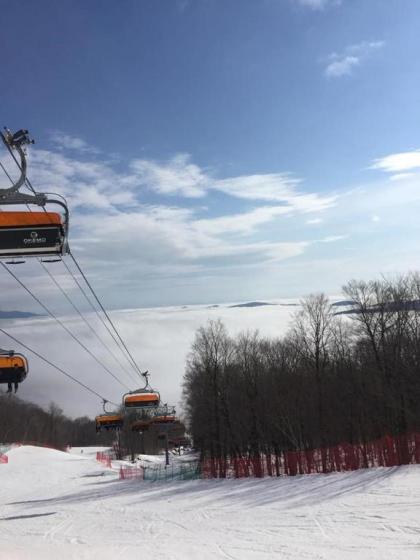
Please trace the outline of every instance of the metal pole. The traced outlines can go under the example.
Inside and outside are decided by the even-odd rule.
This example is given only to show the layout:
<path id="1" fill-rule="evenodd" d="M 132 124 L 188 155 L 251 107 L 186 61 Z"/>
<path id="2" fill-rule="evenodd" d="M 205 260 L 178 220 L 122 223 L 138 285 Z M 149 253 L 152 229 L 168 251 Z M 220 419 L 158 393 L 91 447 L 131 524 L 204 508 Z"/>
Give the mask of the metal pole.
<path id="1" fill-rule="evenodd" d="M 169 466 L 169 458 L 168 439 L 168 426 L 165 426 L 165 453 L 166 463 L 165 461 L 166 466 Z"/>
<path id="2" fill-rule="evenodd" d="M 120 430 L 121 429 L 117 428 L 117 459 L 120 460 L 122 459 L 121 444 Z"/>

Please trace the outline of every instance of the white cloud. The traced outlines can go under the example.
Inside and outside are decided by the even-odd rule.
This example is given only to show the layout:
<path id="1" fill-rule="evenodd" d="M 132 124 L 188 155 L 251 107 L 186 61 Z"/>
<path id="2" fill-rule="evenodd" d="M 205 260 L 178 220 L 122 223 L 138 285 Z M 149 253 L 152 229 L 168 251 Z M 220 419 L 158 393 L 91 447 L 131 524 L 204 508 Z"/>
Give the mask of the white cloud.
<path id="1" fill-rule="evenodd" d="M 67 156 L 62 153 L 58 153 L 45 150 L 32 149 L 28 156 L 29 176 L 38 190 L 45 192 L 56 192 L 71 200 L 72 208 L 83 207 L 92 209 L 117 208 L 121 206 L 128 206 L 137 204 L 132 188 L 136 186 L 136 178 L 132 175 L 116 172 L 107 162 L 97 161 L 82 161 Z"/>
<path id="2" fill-rule="evenodd" d="M 326 67 L 325 72 L 326 77 L 338 77 L 346 75 L 350 75 L 354 67 L 358 66 L 360 63 L 360 59 L 354 56 L 345 56 L 333 61 Z"/>
<path id="3" fill-rule="evenodd" d="M 34 185 L 40 191 L 57 191 L 68 197 L 71 214 L 70 245 L 90 276 L 114 305 L 132 305 L 177 301 L 203 301 L 220 298 L 220 294 L 236 294 L 239 285 L 248 294 L 254 293 L 254 277 L 260 276 L 260 285 L 273 286 L 273 278 L 279 270 L 285 271 L 282 262 L 295 269 L 298 263 L 314 259 L 321 253 L 326 258 L 328 244 L 350 237 L 354 247 L 374 231 L 379 233 L 383 223 L 395 228 L 404 214 L 404 223 L 408 224 L 407 213 L 414 211 L 420 200 L 420 192 L 415 180 L 409 177 L 401 178 L 397 187 L 387 179 L 336 195 L 332 193 L 305 193 L 301 180 L 288 173 L 257 174 L 226 178 L 216 178 L 207 170 L 195 164 L 185 154 L 163 162 L 143 160 L 116 166 L 104 157 L 91 161 L 59 153 L 30 148 L 29 173 Z M 315 238 L 313 225 L 322 224 L 322 237 Z M 220 191 L 230 197 L 228 206 L 220 203 Z M 348 251 L 348 242 L 340 244 L 340 252 Z M 372 227 L 376 214 L 381 216 L 381 222 Z M 299 287 L 310 281 L 302 276 Z M 169 193 L 179 195 L 169 199 Z"/>
<path id="4" fill-rule="evenodd" d="M 252 200 L 274 201 L 288 205 L 296 211 L 303 212 L 319 212 L 334 205 L 336 201 L 336 196 L 332 195 L 322 196 L 315 193 L 303 193 L 298 191 L 297 187 L 302 181 L 287 174 L 274 173 L 272 174 L 264 174 L 236 177 L 216 181 L 211 187 L 215 189 L 235 197 Z"/>
<path id="5" fill-rule="evenodd" d="M 345 235 L 336 235 L 332 236 L 328 236 L 320 240 L 320 242 L 325 243 L 330 243 L 342 240 L 347 238 L 349 236 Z"/>
<path id="6" fill-rule="evenodd" d="M 414 177 L 416 175 L 413 173 L 398 173 L 400 174 L 395 174 L 390 176 L 389 179 L 391 181 L 401 181 L 410 178 Z"/>
<path id="7" fill-rule="evenodd" d="M 207 234 L 218 235 L 229 233 L 236 233 L 243 234 L 253 232 L 257 226 L 261 225 L 270 221 L 279 216 L 283 216 L 291 213 L 291 208 L 286 206 L 264 206 L 245 213 L 224 216 L 208 219 L 199 219 L 194 222 L 194 227 Z"/>
<path id="8" fill-rule="evenodd" d="M 145 160 L 134 160 L 130 166 L 134 174 L 134 179 L 143 186 L 163 195 L 176 195 L 191 198 L 203 197 L 213 190 L 219 191 L 236 198 L 258 201 L 267 201 L 285 204 L 293 210 L 299 212 L 319 212 L 334 205 L 336 200 L 334 195 L 323 196 L 315 193 L 304 193 L 297 190 L 302 181 L 288 173 L 275 173 L 240 176 L 223 179 L 215 179 L 206 170 L 191 162 L 191 157 L 187 154 L 179 154 L 168 161 L 160 162 Z"/>
<path id="9" fill-rule="evenodd" d="M 209 178 L 201 168 L 190 162 L 190 156 L 187 154 L 178 154 L 169 161 L 165 163 L 159 163 L 147 160 L 134 160 L 131 164 L 131 168 L 142 184 L 145 185 L 159 193 L 172 195 L 176 194 L 188 197 L 200 197 L 204 196 L 209 185 Z"/>
<path id="10" fill-rule="evenodd" d="M 328 7 L 337 6 L 341 5 L 342 0 L 295 0 L 296 3 L 302 6 L 310 8 L 314 10 L 323 10 Z"/>
<path id="11" fill-rule="evenodd" d="M 265 174 L 217 179 L 212 178 L 208 172 L 192 162 L 189 156 L 182 153 L 163 163 L 145 160 L 136 160 L 128 164 L 126 170 L 118 170 L 104 158 L 90 161 L 60 153 L 32 148 L 29 155 L 29 171 L 31 180 L 38 190 L 44 192 L 57 192 L 68 198 L 71 216 L 70 244 L 84 262 L 88 264 L 104 285 L 115 283 L 117 269 L 119 285 L 134 283 L 140 269 L 145 274 L 157 277 L 192 274 L 212 270 L 255 266 L 265 262 L 274 262 L 302 254 L 312 242 L 298 232 L 296 239 L 289 235 L 283 241 L 281 230 L 285 228 L 283 220 L 299 213 L 318 213 L 336 205 L 336 196 L 305 193 L 299 188 L 301 181 L 288 174 Z M 214 208 L 211 196 L 216 190 L 232 197 L 252 202 L 250 209 L 215 215 L 209 213 L 208 206 Z M 148 204 L 151 192 L 155 195 L 181 194 L 189 199 L 187 208 L 179 205 L 158 204 Z M 191 199 L 208 196 L 211 205 L 191 207 Z M 263 233 L 266 226 L 279 220 L 278 226 L 269 233 Z M 261 200 L 267 204 L 259 206 Z"/>
<path id="12" fill-rule="evenodd" d="M 255 202 L 275 203 L 255 208 L 244 216 L 235 214 L 209 220 L 203 219 L 201 223 L 202 228 L 221 228 L 221 232 L 234 231 L 250 231 L 257 225 L 272 220 L 276 216 L 300 213 L 318 213 L 337 205 L 337 196 L 333 194 L 308 193 L 299 188 L 303 181 L 287 173 L 276 173 L 249 175 L 215 180 L 206 170 L 191 162 L 190 155 L 180 154 L 165 162 L 160 162 L 145 160 L 135 160 L 129 163 L 127 172 L 117 170 L 107 161 L 84 161 L 58 153 L 45 150 L 31 149 L 29 156 L 29 171 L 31 180 L 38 189 L 45 192 L 58 192 L 69 200 L 73 209 L 81 208 L 119 213 L 121 209 L 136 209 L 143 205 L 150 191 L 159 195 L 170 196 L 176 195 L 192 199 L 211 195 L 213 191 L 222 192 L 234 198 Z"/>
<path id="13" fill-rule="evenodd" d="M 385 43 L 384 41 L 364 41 L 357 44 L 350 45 L 341 53 L 332 53 L 327 58 L 327 65 L 324 72 L 327 77 L 332 78 L 339 77 L 352 74 L 353 70 L 363 62 L 374 52 L 384 47 Z"/>
<path id="14" fill-rule="evenodd" d="M 154 270 L 158 267 L 166 268 L 183 262 L 189 265 L 195 261 L 200 262 L 207 259 L 207 266 L 212 266 L 212 261 L 229 256 L 237 256 L 244 265 L 254 262 L 272 261 L 275 257 L 281 260 L 301 253 L 309 243 L 300 241 L 284 243 L 278 242 L 267 242 L 243 241 L 236 237 L 252 233 L 256 228 L 285 213 L 284 207 L 265 207 L 241 214 L 210 219 L 194 219 L 194 211 L 173 207 L 144 206 L 135 211 L 105 215 L 101 213 L 91 216 L 87 222 L 83 217 L 74 218 L 73 223 L 79 229 L 81 238 L 89 254 L 94 254 L 96 261 L 113 262 L 125 261 L 128 254 L 136 267 L 140 259 L 143 270 Z M 102 237 L 108 241 L 98 247 L 98 241 Z"/>
<path id="15" fill-rule="evenodd" d="M 346 50 L 349 54 L 353 54 L 358 56 L 363 57 L 378 49 L 382 49 L 385 45 L 385 41 L 362 41 L 362 42 L 348 46 Z"/>
<path id="16" fill-rule="evenodd" d="M 301 182 L 289 175 L 265 174 L 214 180 L 199 167 L 195 171 L 198 177 L 205 177 L 206 207 L 201 199 L 176 200 L 172 205 L 155 189 L 151 198 L 141 178 L 130 166 L 117 168 L 106 161 L 89 162 L 31 148 L 30 176 L 38 190 L 59 190 L 68 196 L 71 210 L 70 246 L 107 306 L 161 305 L 197 301 L 219 301 L 238 297 L 254 299 L 260 294 L 301 294 L 316 289 L 336 289 L 350 277 L 373 277 L 392 265 L 397 271 L 414 260 L 420 196 L 417 177 L 400 179 L 398 189 L 387 178 L 351 189 L 337 197 L 330 194 L 304 193 Z M 45 297 L 52 308 L 62 310 L 66 303 L 53 289 L 36 261 L 20 266 L 18 274 Z M 31 305 L 30 298 L 25 299 L 3 278 L 9 306 L 13 302 L 22 310 Z M 219 204 L 219 197 L 214 196 L 216 189 L 230 195 L 229 210 Z M 51 265 L 55 274 L 66 274 L 62 264 Z M 60 277 L 65 287 L 76 296 L 75 286 Z M 314 225 L 323 223 L 322 234 L 314 235 Z M 404 238 L 398 233 L 404 223 Z"/>
<path id="17" fill-rule="evenodd" d="M 402 152 L 388 155 L 382 158 L 376 159 L 371 167 L 373 169 L 377 169 L 391 173 L 402 173 L 402 175 L 394 175 L 394 179 L 406 178 L 408 176 L 404 172 L 420 168 L 420 150 L 414 150 L 416 151 Z"/>
<path id="18" fill-rule="evenodd" d="M 71 136 L 60 131 L 55 130 L 50 133 L 51 139 L 56 147 L 61 150 L 64 149 L 87 153 L 96 154 L 101 153 L 97 148 L 90 145 L 85 141 L 78 137 Z"/>
<path id="19" fill-rule="evenodd" d="M 271 174 L 262 174 L 234 177 L 216 181 L 213 185 L 214 188 L 232 196 L 240 198 L 259 200 L 269 200 L 284 201 L 294 195 L 295 191 L 301 180 L 284 173 L 273 173 Z"/>

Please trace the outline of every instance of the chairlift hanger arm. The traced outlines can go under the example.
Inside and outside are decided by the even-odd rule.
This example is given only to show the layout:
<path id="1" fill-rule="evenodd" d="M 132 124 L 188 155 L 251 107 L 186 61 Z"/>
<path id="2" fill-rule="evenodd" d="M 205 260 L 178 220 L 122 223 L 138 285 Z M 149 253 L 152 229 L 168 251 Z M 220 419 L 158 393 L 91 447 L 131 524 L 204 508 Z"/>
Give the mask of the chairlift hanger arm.
<path id="1" fill-rule="evenodd" d="M 103 410 L 105 414 L 110 414 L 110 412 L 106 410 L 106 406 L 109 402 L 109 401 L 105 399 L 104 398 L 102 402 L 103 408 Z"/>
<path id="2" fill-rule="evenodd" d="M 33 194 L 25 194 L 18 191 L 24 185 L 27 180 L 27 170 L 26 155 L 22 147 L 26 144 L 33 144 L 34 140 L 30 139 L 27 130 L 22 129 L 13 134 L 5 126 L 5 133 L 0 132 L 1 137 L 9 152 L 14 159 L 21 172 L 20 178 L 10 187 L 6 189 L 0 189 L 0 204 L 4 205 L 23 204 L 35 204 L 40 206 L 44 206 L 48 203 L 58 204 L 64 209 L 65 215 L 65 224 L 68 226 L 69 217 L 67 204 L 65 198 L 58 194 L 54 193 L 53 196 L 63 199 L 59 200 L 47 197 L 53 193 L 36 193 L 30 184 Z M 20 157 L 21 163 L 18 162 L 13 154 L 12 149 L 16 149 Z"/>
<path id="3" fill-rule="evenodd" d="M 128 392 L 127 395 L 135 393 L 144 392 L 154 392 L 154 389 L 150 386 L 149 381 L 150 374 L 149 374 L 148 370 L 144 372 L 141 372 L 141 376 L 145 378 L 145 383 L 144 387 L 133 390 Z"/>
<path id="4" fill-rule="evenodd" d="M 6 189 L 0 189 L 0 200 L 1 204 L 25 204 L 30 203 L 43 206 L 48 203 L 52 203 L 60 205 L 65 210 L 66 223 L 68 223 L 68 210 L 66 200 L 61 195 L 53 194 L 63 199 L 60 200 L 48 198 L 48 193 L 37 193 L 34 191 L 32 195 L 21 193 L 18 191 L 25 183 L 27 179 L 27 168 L 26 155 L 22 147 L 27 144 L 33 144 L 34 140 L 30 139 L 27 130 L 22 129 L 13 134 L 5 126 L 5 133 L 0 132 L 1 137 L 8 150 L 13 157 L 12 149 L 16 149 L 20 157 L 20 164 L 15 160 L 21 172 L 19 179 L 10 187 Z"/>
<path id="5" fill-rule="evenodd" d="M 7 189 L 1 189 L 0 191 L 3 197 L 7 197 L 13 193 L 18 193 L 19 189 L 23 186 L 26 180 L 26 174 L 27 166 L 25 153 L 23 147 L 26 144 L 32 144 L 35 142 L 29 138 L 27 130 L 20 130 L 13 134 L 9 129 L 5 128 L 5 132 L 0 134 L 3 142 L 11 154 L 13 148 L 18 152 L 21 162 L 20 166 L 21 174 L 19 178 L 12 186 Z"/>
<path id="6" fill-rule="evenodd" d="M 39 206 L 45 206 L 49 202 L 56 202 L 55 200 L 51 201 L 42 193 L 37 193 L 33 195 L 18 192 L 14 190 L 8 189 L 0 189 L 0 205 L 31 204 L 35 204 Z M 62 203 L 59 204 L 63 205 Z"/>
<path id="7" fill-rule="evenodd" d="M 3 142 L 13 157 L 12 148 L 18 152 L 20 159 L 20 164 L 15 160 L 20 170 L 21 174 L 19 178 L 11 187 L 4 189 L 0 189 L 0 204 L 26 204 L 31 203 L 44 207 L 47 202 L 47 198 L 43 193 L 25 194 L 18 191 L 24 185 L 27 178 L 27 167 L 26 156 L 23 147 L 26 144 L 31 144 L 35 142 L 29 138 L 27 130 L 19 130 L 13 135 L 9 129 L 5 128 L 5 133 L 0 133 Z"/>
<path id="8" fill-rule="evenodd" d="M 144 390 L 146 390 L 148 387 L 150 390 L 152 389 L 150 385 L 149 384 L 149 379 L 150 375 L 147 369 L 145 372 L 141 372 L 141 376 L 145 378 L 145 381 L 146 383 L 143 389 Z"/>
<path id="9" fill-rule="evenodd" d="M 35 142 L 29 138 L 27 130 L 19 130 L 13 135 L 9 129 L 5 128 L 5 133 L 0 133 L 2 139 L 9 152 L 14 159 L 21 173 L 20 177 L 11 187 L 4 189 L 0 189 L 0 204 L 35 204 L 43 207 L 48 201 L 46 194 L 40 193 L 26 194 L 19 192 L 20 188 L 24 185 L 27 180 L 27 168 L 26 155 L 23 146 L 27 144 L 32 144 Z M 14 149 L 18 152 L 20 159 L 20 165 L 11 151 Z"/>

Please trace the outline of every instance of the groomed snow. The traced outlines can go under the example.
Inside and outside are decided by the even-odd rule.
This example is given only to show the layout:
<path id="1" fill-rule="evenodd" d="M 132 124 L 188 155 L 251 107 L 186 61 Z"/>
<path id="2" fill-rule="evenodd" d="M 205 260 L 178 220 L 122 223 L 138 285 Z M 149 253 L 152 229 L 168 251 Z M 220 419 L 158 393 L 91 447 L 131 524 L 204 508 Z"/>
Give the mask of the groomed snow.
<path id="1" fill-rule="evenodd" d="M 274 558 L 304 560 L 409 560 L 420 559 L 420 467 L 381 468 L 342 474 L 316 475 L 282 479 L 170 482 L 119 481 L 117 472 L 103 467 L 95 461 L 95 454 L 90 449 L 75 449 L 69 453 L 27 446 L 8 451 L 9 463 L 0 466 L 0 558 L 6 560 L 90 560 L 141 559 L 178 560 L 195 559 L 266 560 Z"/>

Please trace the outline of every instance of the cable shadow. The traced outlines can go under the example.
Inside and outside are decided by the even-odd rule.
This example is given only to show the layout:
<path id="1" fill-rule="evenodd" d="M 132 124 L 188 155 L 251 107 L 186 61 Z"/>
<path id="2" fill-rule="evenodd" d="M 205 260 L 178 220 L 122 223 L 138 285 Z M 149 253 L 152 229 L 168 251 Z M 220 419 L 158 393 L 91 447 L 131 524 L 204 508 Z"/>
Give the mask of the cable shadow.
<path id="1" fill-rule="evenodd" d="M 15 516 L 4 517 L 0 518 L 0 521 L 18 520 L 25 519 L 40 517 L 50 516 L 55 514 L 58 512 L 46 512 L 48 513 L 31 514 Z"/>
<path id="2" fill-rule="evenodd" d="M 406 467 L 370 469 L 341 473 L 306 475 L 266 479 L 212 480 L 177 481 L 161 481 L 155 482 L 139 480 L 103 480 L 90 483 L 88 489 L 61 496 L 43 499 L 12 502 L 7 505 L 19 505 L 36 506 L 42 504 L 58 505 L 110 499 L 116 497 L 133 496 L 133 504 L 151 501 L 166 501 L 173 496 L 188 495 L 191 499 L 200 501 L 200 506 L 209 505 L 228 508 L 238 503 L 246 507 L 254 507 L 275 504 L 284 509 L 295 507 L 313 506 L 335 498 L 365 492 L 373 487 L 379 486 Z"/>

